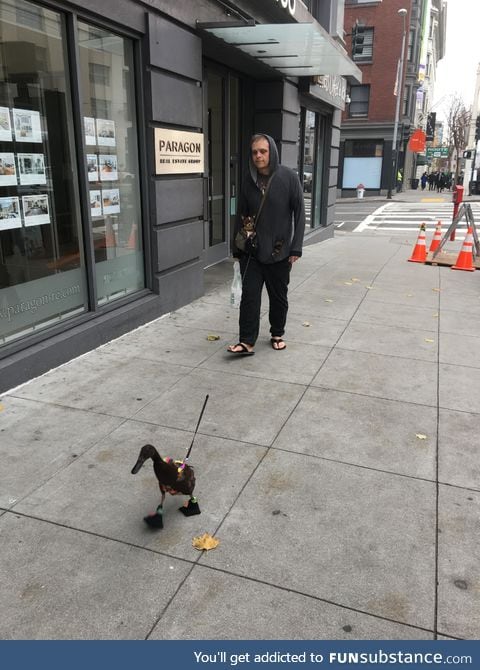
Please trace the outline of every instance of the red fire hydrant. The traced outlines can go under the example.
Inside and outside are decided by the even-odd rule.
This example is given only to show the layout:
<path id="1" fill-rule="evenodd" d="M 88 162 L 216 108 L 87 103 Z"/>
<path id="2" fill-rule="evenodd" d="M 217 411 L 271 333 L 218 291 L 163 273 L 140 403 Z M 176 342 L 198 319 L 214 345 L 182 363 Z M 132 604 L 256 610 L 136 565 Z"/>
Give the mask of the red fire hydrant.
<path id="1" fill-rule="evenodd" d="M 455 185 L 453 188 L 453 192 L 452 199 L 454 206 L 453 212 L 452 221 L 457 217 L 458 211 L 460 205 L 463 200 L 464 191 L 464 187 L 460 185 Z M 455 240 L 455 228 L 451 234 L 450 238 L 451 242 Z"/>

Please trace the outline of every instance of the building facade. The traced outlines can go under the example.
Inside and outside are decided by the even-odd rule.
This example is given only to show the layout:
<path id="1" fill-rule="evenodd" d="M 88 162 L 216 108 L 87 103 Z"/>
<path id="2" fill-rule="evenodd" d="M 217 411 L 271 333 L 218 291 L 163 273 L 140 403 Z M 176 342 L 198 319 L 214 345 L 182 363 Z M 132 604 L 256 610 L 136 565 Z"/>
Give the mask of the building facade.
<path id="1" fill-rule="evenodd" d="M 348 196 L 353 194 L 359 182 L 364 183 L 366 195 L 384 195 L 395 188 L 400 180 L 406 188 L 416 176 L 416 157 L 407 149 L 409 137 L 415 128 L 426 128 L 428 106 L 431 102 L 436 63 L 443 55 L 445 36 L 444 2 L 437 0 L 395 0 L 381 1 L 347 0 L 345 4 L 345 40 L 349 53 L 362 71 L 362 83 L 351 86 L 348 92 L 350 102 L 343 113 L 338 188 L 341 195 Z M 397 118 L 396 148 L 393 146 Z"/>
<path id="2" fill-rule="evenodd" d="M 297 170 L 303 184 L 307 208 L 307 239 L 318 241 L 333 234 L 333 212 L 336 196 L 341 117 L 348 83 L 360 81 L 361 73 L 342 47 L 343 3 L 291 0 L 239 1 L 85 0 L 79 2 L 0 0 L 0 390 L 5 390 L 203 295 L 204 269 L 228 257 L 238 195 L 246 168 L 249 139 L 253 132 L 266 132 L 274 137 L 283 163 Z"/>

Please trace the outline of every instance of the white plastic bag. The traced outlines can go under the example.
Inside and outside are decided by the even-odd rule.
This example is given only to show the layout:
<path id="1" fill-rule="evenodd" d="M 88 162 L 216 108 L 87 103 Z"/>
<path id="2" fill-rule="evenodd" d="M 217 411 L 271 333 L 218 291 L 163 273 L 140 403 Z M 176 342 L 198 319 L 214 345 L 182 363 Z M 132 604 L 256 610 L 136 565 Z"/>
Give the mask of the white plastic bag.
<path id="1" fill-rule="evenodd" d="M 239 262 L 235 261 L 233 264 L 234 274 L 231 289 L 230 303 L 232 308 L 238 309 L 240 305 L 241 298 L 242 292 L 242 282 Z"/>

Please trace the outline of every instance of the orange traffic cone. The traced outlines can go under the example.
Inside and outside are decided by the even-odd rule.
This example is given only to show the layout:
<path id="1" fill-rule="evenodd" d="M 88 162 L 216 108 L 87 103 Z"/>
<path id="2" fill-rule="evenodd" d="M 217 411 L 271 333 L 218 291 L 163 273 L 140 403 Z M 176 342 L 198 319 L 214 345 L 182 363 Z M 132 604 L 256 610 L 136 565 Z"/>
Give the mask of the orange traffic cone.
<path id="1" fill-rule="evenodd" d="M 109 248 L 116 247 L 116 243 L 115 232 L 114 232 L 112 224 L 107 220 L 105 230 L 105 244 L 106 248 Z"/>
<path id="2" fill-rule="evenodd" d="M 137 246 L 137 230 L 138 226 L 134 223 L 132 226 L 131 231 L 126 247 L 128 249 L 134 250 Z"/>
<path id="3" fill-rule="evenodd" d="M 442 234 L 441 233 L 441 228 L 442 224 L 440 220 L 439 220 L 436 226 L 434 235 L 431 243 L 429 248 L 429 252 L 434 252 L 437 250 L 441 243 Z"/>
<path id="4" fill-rule="evenodd" d="M 469 227 L 464 241 L 456 262 L 452 269 L 459 270 L 474 271 L 475 269 L 473 262 L 473 236 L 472 229 L 473 228 Z"/>
<path id="5" fill-rule="evenodd" d="M 425 234 L 426 228 L 425 223 L 421 223 L 420 230 L 417 241 L 411 256 L 407 261 L 414 262 L 425 263 L 426 259 L 426 249 Z"/>

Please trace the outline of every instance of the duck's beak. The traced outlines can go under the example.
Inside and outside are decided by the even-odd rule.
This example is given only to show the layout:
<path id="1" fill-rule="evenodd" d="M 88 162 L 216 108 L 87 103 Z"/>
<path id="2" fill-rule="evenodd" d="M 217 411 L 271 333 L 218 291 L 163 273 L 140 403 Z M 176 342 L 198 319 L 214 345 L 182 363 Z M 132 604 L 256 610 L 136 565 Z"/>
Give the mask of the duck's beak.
<path id="1" fill-rule="evenodd" d="M 131 471 L 131 474 L 137 474 L 143 465 L 146 459 L 144 457 L 140 456 Z"/>

